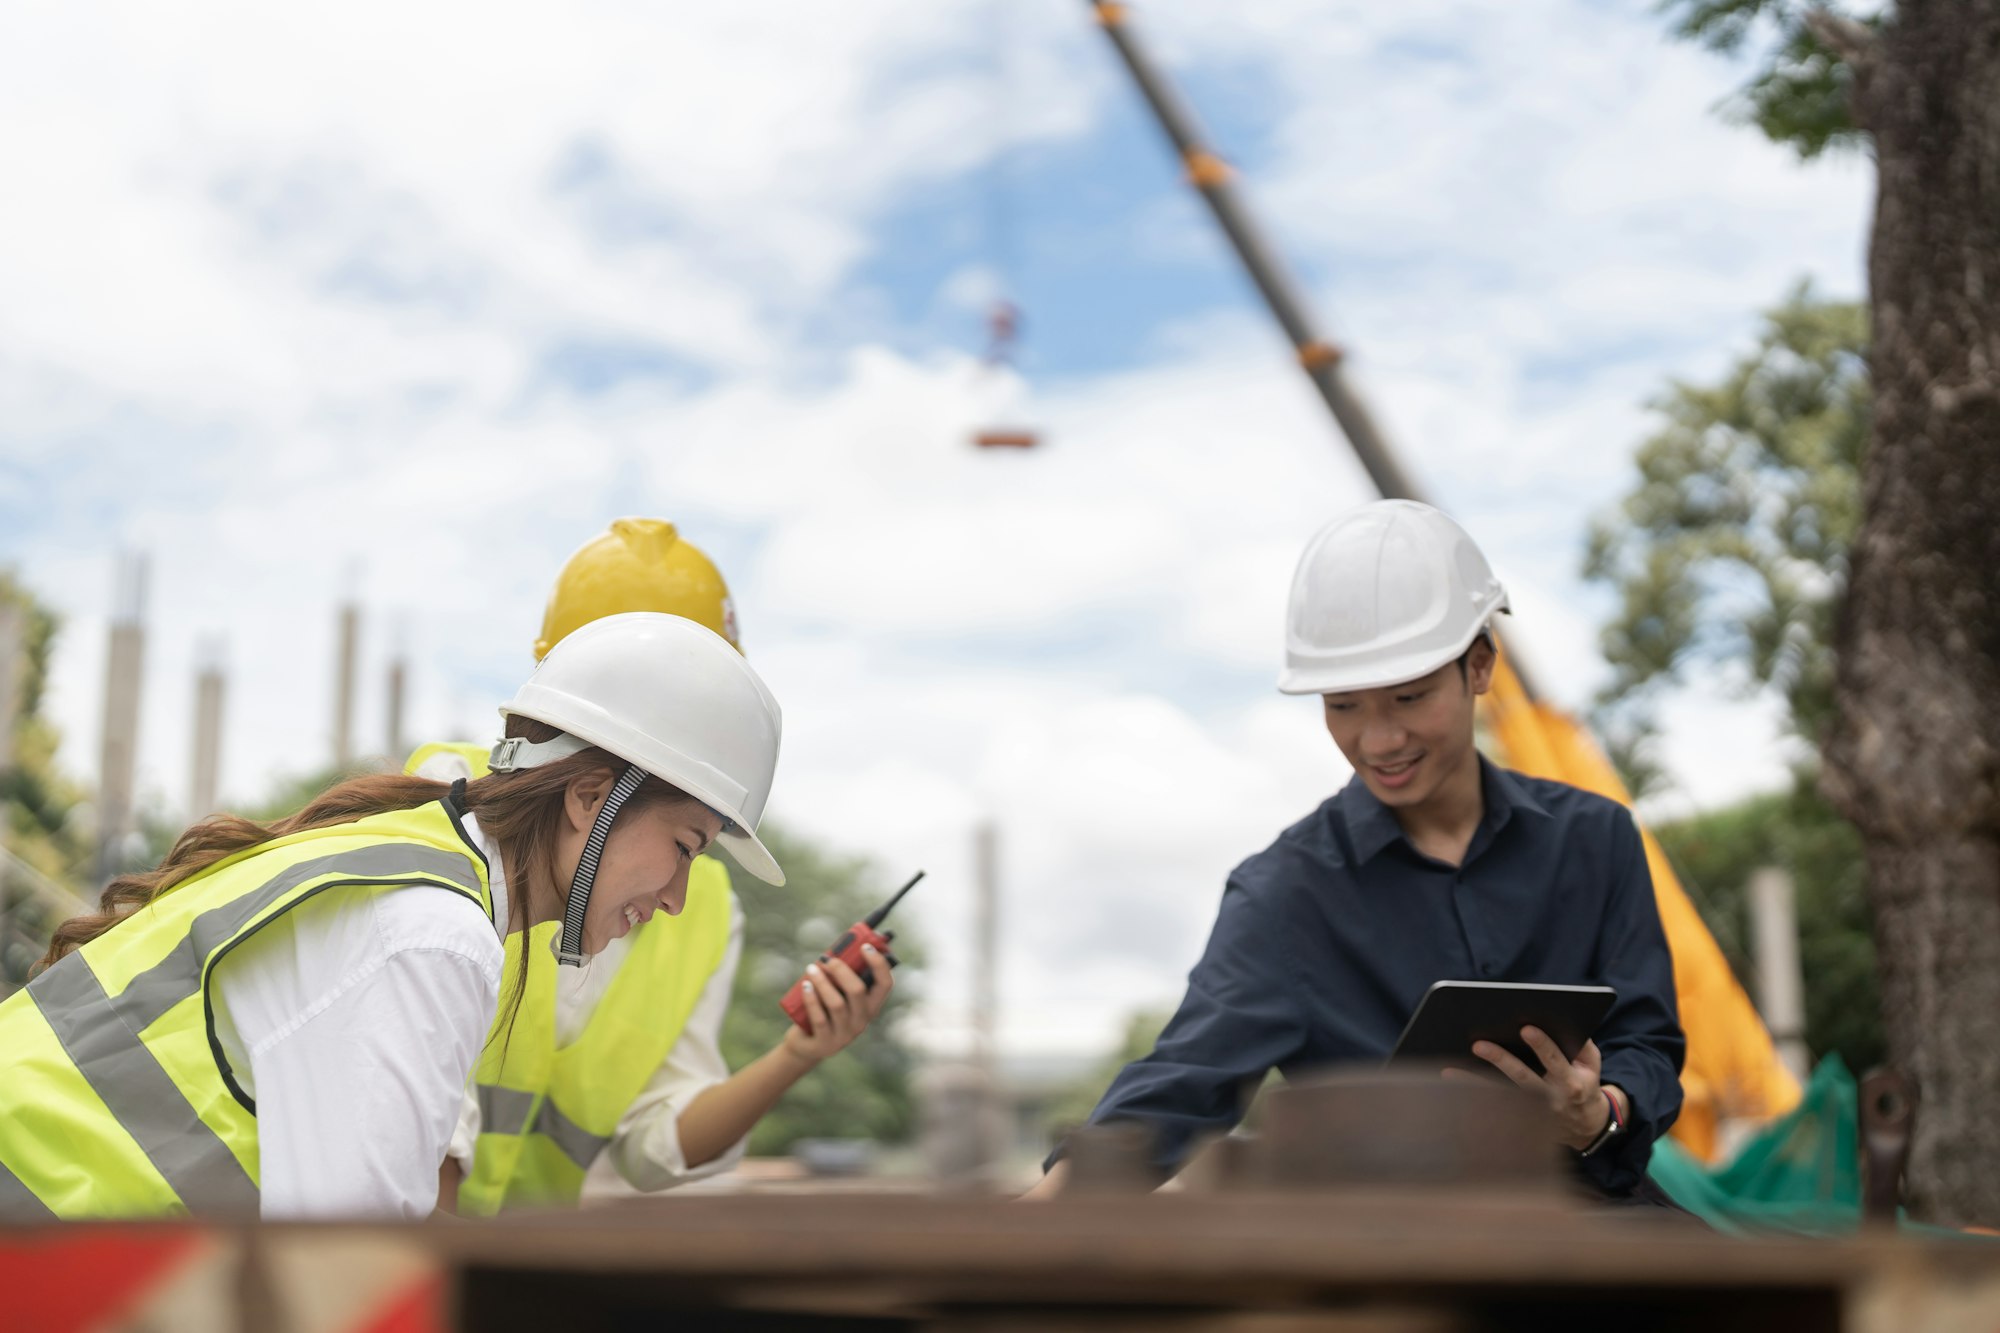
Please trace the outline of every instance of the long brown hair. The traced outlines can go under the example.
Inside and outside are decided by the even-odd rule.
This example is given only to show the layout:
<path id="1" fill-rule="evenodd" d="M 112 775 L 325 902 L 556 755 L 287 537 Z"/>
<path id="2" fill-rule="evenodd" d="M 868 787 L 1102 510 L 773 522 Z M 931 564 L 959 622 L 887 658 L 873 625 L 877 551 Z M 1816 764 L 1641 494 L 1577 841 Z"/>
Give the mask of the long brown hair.
<path id="1" fill-rule="evenodd" d="M 445 797 L 449 784 L 401 774 L 374 774 L 347 779 L 327 789 L 294 814 L 265 824 L 230 814 L 218 814 L 187 828 L 155 869 L 117 876 L 103 890 L 97 912 L 74 916 L 57 927 L 37 970 L 43 969 L 120 923 L 141 907 L 227 859 L 291 834 L 348 823 L 373 815 L 414 808 Z M 535 923 L 527 907 L 532 887 L 560 896 L 568 886 L 556 884 L 555 855 L 564 812 L 564 795 L 572 780 L 592 770 L 622 772 L 626 762 L 594 746 L 539 767 L 489 775 L 468 783 L 464 802 L 485 835 L 500 847 L 510 879 L 510 896 L 522 904 L 521 921 Z M 675 787 L 651 775 L 627 803 L 628 809 L 692 799 Z M 556 728 L 524 718 L 509 718 L 508 734 L 541 743 L 561 734 Z M 527 961 L 524 948 L 522 974 L 515 987 L 517 1003 Z"/>

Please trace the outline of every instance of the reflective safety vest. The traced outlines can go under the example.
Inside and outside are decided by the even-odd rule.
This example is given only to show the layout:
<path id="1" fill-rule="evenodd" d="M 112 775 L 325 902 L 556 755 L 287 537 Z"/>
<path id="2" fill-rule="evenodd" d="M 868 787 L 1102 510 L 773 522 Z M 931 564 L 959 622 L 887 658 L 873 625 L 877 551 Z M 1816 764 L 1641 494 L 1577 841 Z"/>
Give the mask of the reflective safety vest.
<path id="1" fill-rule="evenodd" d="M 555 1028 L 557 968 L 553 945 L 563 923 L 551 921 L 526 932 L 529 966 L 519 1006 L 512 999 L 520 980 L 521 933 L 508 935 L 501 1007 L 477 1068 L 476 1091 L 481 1123 L 472 1168 L 459 1189 L 459 1212 L 485 1216 L 516 1207 L 574 1205 L 581 1196 L 585 1174 L 682 1033 L 691 1012 L 726 955 L 733 909 L 729 873 L 719 861 L 703 855 L 690 868 L 685 906 L 677 916 L 657 915 L 627 934 L 628 948 L 613 979 L 575 1041 L 558 1049 Z"/>
<path id="2" fill-rule="evenodd" d="M 255 1105 L 228 1064 L 215 1031 L 214 968 L 234 949 L 282 914 L 327 889 L 380 893 L 423 884 L 462 893 L 492 918 L 486 863 L 450 806 L 441 801 L 279 838 L 231 857 L 167 891 L 60 961 L 0 1004 L 0 1218 L 12 1220 L 163 1216 L 185 1212 L 255 1215 L 259 1201 L 259 1145 Z"/>
<path id="3" fill-rule="evenodd" d="M 468 780 L 489 775 L 490 770 L 488 762 L 491 747 L 467 742 L 433 742 L 422 745 L 410 755 L 403 769 L 405 774 L 446 782 L 462 777 Z"/>
<path id="4" fill-rule="evenodd" d="M 489 1216 L 511 1207 L 575 1205 L 589 1167 L 609 1143 L 619 1122 L 677 1042 L 695 1005 L 726 954 L 733 904 L 729 873 L 719 861 L 703 855 L 690 868 L 685 906 L 676 917 L 661 914 L 632 930 L 618 972 L 574 1043 L 556 1048 L 556 942 L 562 922 L 554 921 L 506 936 L 501 1002 L 474 1076 L 481 1131 L 457 1200 L 460 1214 Z M 421 746 L 407 759 L 404 772 L 446 781 L 489 774 L 487 746 L 439 741 Z M 524 946 L 529 960 L 524 983 L 521 961 Z"/>

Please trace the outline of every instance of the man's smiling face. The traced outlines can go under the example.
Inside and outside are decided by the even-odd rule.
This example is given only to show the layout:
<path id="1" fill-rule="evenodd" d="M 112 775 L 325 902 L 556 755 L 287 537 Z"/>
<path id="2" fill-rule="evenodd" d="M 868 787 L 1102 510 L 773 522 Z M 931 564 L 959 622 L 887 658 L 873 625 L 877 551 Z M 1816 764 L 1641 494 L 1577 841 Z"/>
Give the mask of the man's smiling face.
<path id="1" fill-rule="evenodd" d="M 1473 721 L 1476 697 L 1489 688 L 1495 659 L 1493 649 L 1481 638 L 1462 662 L 1452 662 L 1418 679 L 1386 687 L 1323 695 L 1324 717 L 1329 734 L 1372 794 L 1391 809 L 1411 809 L 1429 801 L 1449 778 L 1474 760 Z"/>

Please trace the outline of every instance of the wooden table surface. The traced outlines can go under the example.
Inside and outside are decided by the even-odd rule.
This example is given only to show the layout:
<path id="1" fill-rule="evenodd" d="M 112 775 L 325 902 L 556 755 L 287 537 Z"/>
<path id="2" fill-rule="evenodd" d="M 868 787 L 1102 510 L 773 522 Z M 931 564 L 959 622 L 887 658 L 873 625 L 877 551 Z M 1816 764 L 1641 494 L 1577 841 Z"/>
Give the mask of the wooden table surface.
<path id="1" fill-rule="evenodd" d="M 1731 1239 L 1664 1211 L 1580 1206 L 1557 1197 L 1465 1191 L 1356 1189 L 1313 1193 L 1169 1194 L 1065 1199 L 1045 1204 L 899 1193 L 816 1193 L 664 1198 L 581 1212 L 395 1226 L 157 1224 L 0 1230 L 0 1256 L 32 1280 L 35 1250 L 80 1236 L 189 1237 L 200 1244 L 136 1330 L 345 1333 L 396 1292 L 443 1292 L 425 1329 L 521 1333 L 656 1329 L 816 1333 L 1138 1333 L 1441 1333 L 1471 1330 L 1617 1329 L 1617 1333 L 1846 1330 L 1850 1333 L 1993 1333 L 2000 1328 L 2000 1242 L 1925 1240 L 1874 1231 L 1843 1240 Z"/>

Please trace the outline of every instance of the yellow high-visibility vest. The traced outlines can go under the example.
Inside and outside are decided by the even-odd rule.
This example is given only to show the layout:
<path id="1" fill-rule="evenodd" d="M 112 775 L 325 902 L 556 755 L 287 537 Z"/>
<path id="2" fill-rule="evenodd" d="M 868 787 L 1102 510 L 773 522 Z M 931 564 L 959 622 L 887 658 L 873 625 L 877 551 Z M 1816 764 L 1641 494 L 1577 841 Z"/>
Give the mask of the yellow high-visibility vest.
<path id="1" fill-rule="evenodd" d="M 282 837 L 227 859 L 164 893 L 0 1002 L 0 1218 L 18 1220 L 165 1216 L 182 1213 L 255 1215 L 259 1200 L 259 1144 L 255 1104 L 228 1065 L 215 1031 L 213 973 L 229 952 L 296 905 L 329 889 L 376 894 L 424 884 L 463 893 L 492 918 L 486 863 L 445 801 Z"/>
<path id="2" fill-rule="evenodd" d="M 458 1210 L 463 1215 L 492 1215 L 508 1208 L 576 1204 L 589 1166 L 608 1145 L 620 1120 L 678 1040 L 695 1005 L 726 955 L 734 904 L 728 872 L 719 861 L 703 855 L 690 868 L 685 906 L 676 917 L 658 916 L 629 932 L 629 947 L 615 978 L 574 1043 L 557 1048 L 555 1026 L 557 967 L 553 951 L 563 923 L 556 920 L 506 936 L 502 999 L 474 1077 L 481 1127 L 471 1167 L 459 1189 Z M 418 748 L 404 765 L 407 773 L 478 778 L 489 773 L 485 746 L 435 742 Z M 524 947 L 529 958 L 524 982 L 521 961 Z"/>
<path id="3" fill-rule="evenodd" d="M 459 1190 L 459 1212 L 485 1216 L 516 1207 L 573 1205 L 580 1197 L 588 1168 L 610 1142 L 621 1120 L 680 1036 L 691 1013 L 726 954 L 733 908 L 728 872 L 720 862 L 704 855 L 691 864 L 685 906 L 677 916 L 658 915 L 629 933 L 630 946 L 614 979 L 575 1041 L 558 1049 L 555 1030 L 557 964 L 553 947 L 562 922 L 545 922 L 526 933 L 529 964 L 520 1004 L 513 1003 L 513 990 L 520 982 L 521 933 L 508 936 L 502 1001 L 475 1077 L 481 1124 L 472 1168 Z"/>

